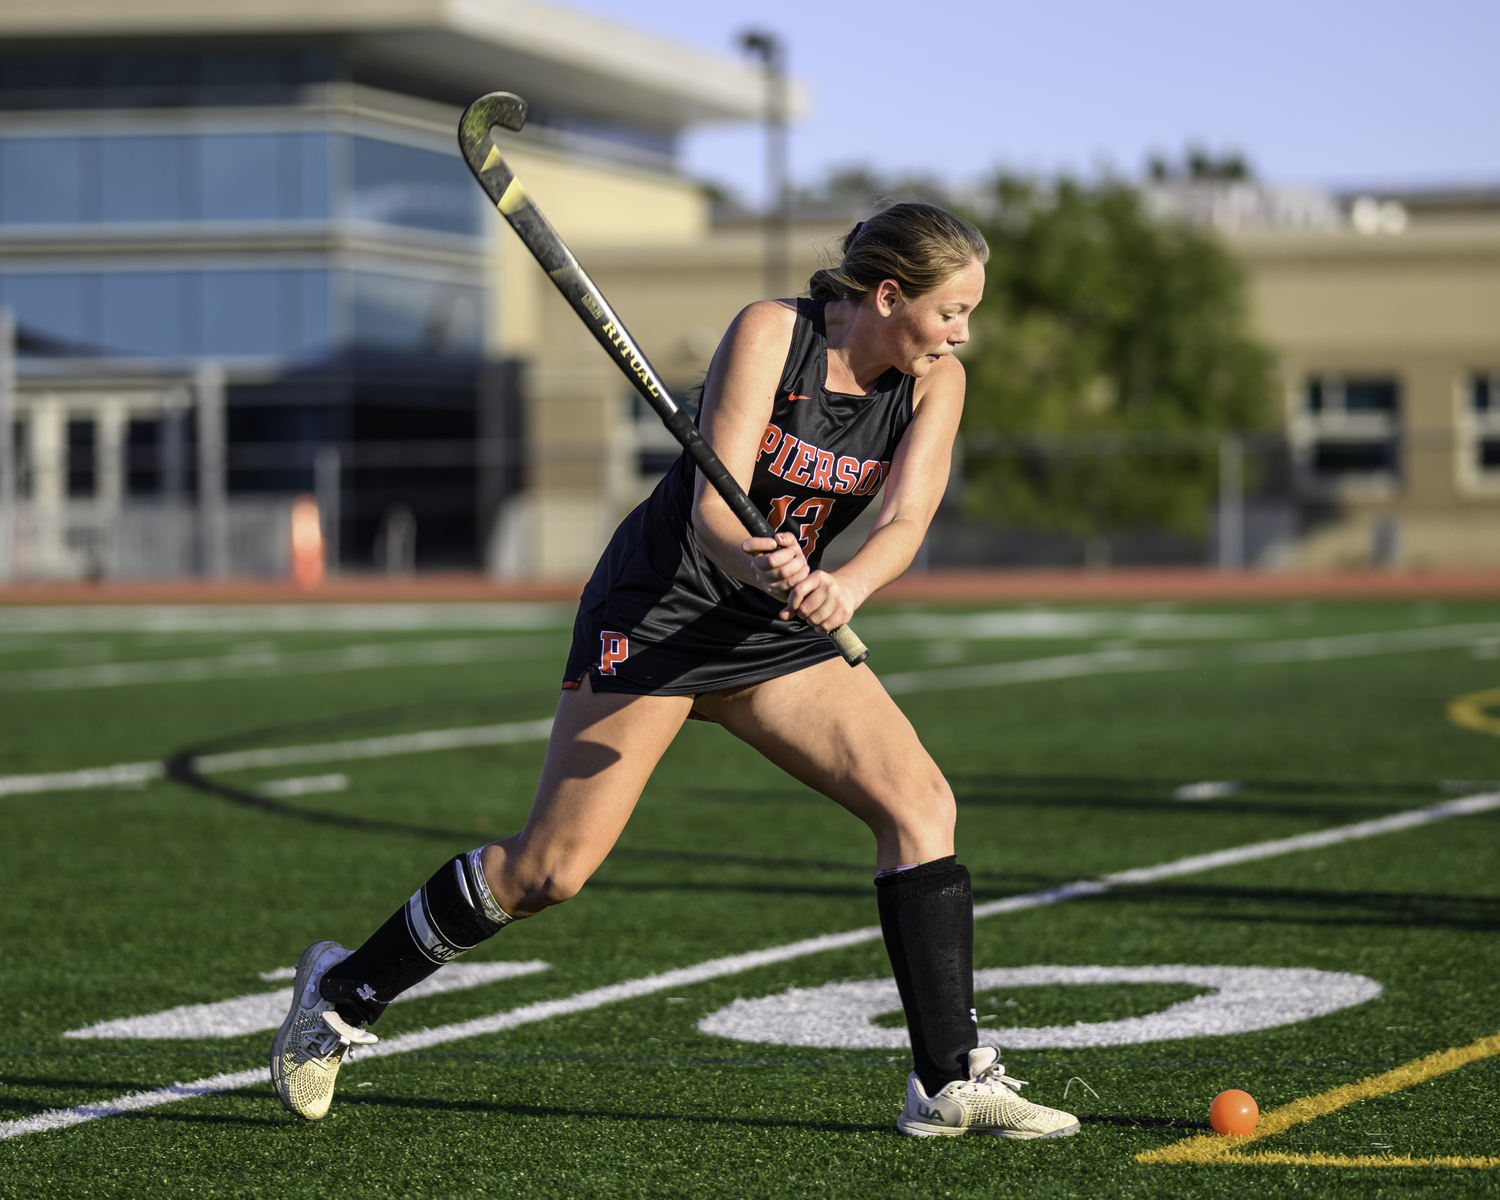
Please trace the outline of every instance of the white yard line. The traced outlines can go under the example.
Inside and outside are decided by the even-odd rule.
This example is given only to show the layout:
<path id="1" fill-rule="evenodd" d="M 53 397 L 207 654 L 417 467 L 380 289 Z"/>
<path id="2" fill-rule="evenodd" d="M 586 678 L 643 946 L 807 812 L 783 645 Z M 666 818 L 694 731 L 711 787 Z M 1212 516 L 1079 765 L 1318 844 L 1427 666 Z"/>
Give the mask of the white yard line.
<path id="1" fill-rule="evenodd" d="M 873 926 L 710 960 L 695 965 L 589 990 L 561 999 L 537 1002 L 494 1015 L 394 1036 L 360 1051 L 360 1058 L 398 1055 L 485 1034 L 490 1034 L 740 973 L 780 962 L 879 940 L 881 928 Z M 1371 837 L 1456 817 L 1500 810 L 1500 791 L 1448 801 L 1369 821 L 1184 858 L 975 906 L 976 919 L 1064 902 L 1076 898 L 1100 894 L 1120 885 L 1139 884 Z M 97 1119 L 269 1082 L 268 1068 L 257 1067 L 66 1109 L 56 1109 L 0 1124 L 0 1140 L 68 1127 Z"/>
<path id="2" fill-rule="evenodd" d="M 195 769 L 204 772 L 230 771 L 251 768 L 368 759 L 415 753 L 504 744 L 533 740 L 545 740 L 550 734 L 553 719 L 549 717 L 533 721 L 429 731 L 322 744 L 261 749 L 202 756 L 194 760 Z"/>
<path id="3" fill-rule="evenodd" d="M 317 776 L 280 779 L 261 783 L 258 788 L 262 795 L 278 798 L 345 791 L 349 784 L 348 777 L 340 772 Z"/>
<path id="4" fill-rule="evenodd" d="M 1483 623 L 1316 638 L 1244 643 L 1212 651 L 1195 648 L 1114 649 L 1000 663 L 890 674 L 880 678 L 891 695 L 971 687 L 998 686 L 1101 675 L 1222 665 L 1312 662 L 1457 648 L 1487 637 L 1500 636 L 1500 623 Z M 312 747 L 293 747 L 207 756 L 197 762 L 201 770 L 224 770 L 370 757 L 542 738 L 550 733 L 550 720 L 510 726 L 491 726 L 468 730 L 444 730 Z M 0 796 L 134 784 L 163 776 L 162 763 L 131 763 L 50 774 L 0 776 Z M 467 646 L 469 642 L 437 642 L 424 645 L 442 647 Z M 542 731 L 508 734 L 498 731 L 523 729 Z M 108 666 L 58 670 L 108 670 Z M 351 647 L 350 652 L 389 647 Z"/>
<path id="5" fill-rule="evenodd" d="M 0 607 L 0 634 L 40 634 L 98 632 L 154 633 L 357 632 L 443 630 L 529 630 L 570 627 L 575 606 L 569 604 L 498 603 L 253 605 L 135 605 Z"/>
<path id="6" fill-rule="evenodd" d="M 881 676 L 882 683 L 892 695 L 973 687 L 996 686 L 1097 675 L 1221 666 L 1324 661 L 1455 648 L 1500 635 L 1500 623 L 1479 623 L 1337 636 L 1238 643 L 1221 648 L 1114 649 L 992 664 L 895 673 Z"/>
<path id="7" fill-rule="evenodd" d="M 894 695 L 972 687 L 999 686 L 1097 675 L 1187 668 L 1203 661 L 1198 651 L 1190 649 L 1168 649 L 1150 650 L 1114 649 L 1008 662 L 880 675 L 880 679 L 887 692 Z"/>
<path id="8" fill-rule="evenodd" d="M 112 1020 L 64 1032 L 61 1037 L 73 1039 L 221 1039 L 277 1029 L 285 1017 L 292 998 L 291 987 L 204 1004 L 185 1005 L 145 1015 Z M 396 997 L 396 1003 L 466 989 L 547 970 L 551 964 L 538 960 L 520 962 L 454 963 Z"/>
<path id="9" fill-rule="evenodd" d="M 888 638 L 917 639 L 1000 640 L 1078 639 L 1105 637 L 1172 639 L 1243 639 L 1265 630 L 1264 618 L 1239 614 L 1203 614 L 1110 609 L 1039 609 L 1000 610 L 963 614 L 922 611 L 887 614 L 861 614 L 856 621 L 865 640 Z"/>
<path id="10" fill-rule="evenodd" d="M 532 721 L 428 731 L 323 744 L 270 748 L 202 756 L 192 761 L 199 771 L 226 771 L 262 767 L 355 760 L 546 739 L 551 734 L 551 717 Z M 165 765 L 159 762 L 121 764 L 105 767 L 47 774 L 0 776 L 0 796 L 137 784 L 165 776 Z"/>
<path id="11" fill-rule="evenodd" d="M 365 644 L 326 650 L 285 653 L 273 647 L 209 657 L 151 660 L 23 670 L 0 674 L 0 691 L 15 692 L 55 691 L 307 674 L 319 674 L 407 666 L 451 665 L 537 657 L 552 650 L 523 637 Z"/>
<path id="12" fill-rule="evenodd" d="M 165 775 L 165 764 L 161 762 L 118 764 L 110 766 L 52 773 L 0 776 L 0 796 L 137 785 Z"/>

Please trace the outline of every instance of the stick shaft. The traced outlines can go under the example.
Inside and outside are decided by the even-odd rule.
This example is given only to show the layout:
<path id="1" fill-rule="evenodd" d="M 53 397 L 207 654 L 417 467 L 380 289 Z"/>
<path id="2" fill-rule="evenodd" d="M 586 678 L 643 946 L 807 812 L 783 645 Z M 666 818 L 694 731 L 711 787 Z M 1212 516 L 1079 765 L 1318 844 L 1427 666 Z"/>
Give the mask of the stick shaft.
<path id="1" fill-rule="evenodd" d="M 484 107 L 490 96 L 471 104 L 460 123 L 459 138 L 467 163 L 492 201 L 607 353 L 693 459 L 698 468 L 752 537 L 774 537 L 774 532 L 684 410 L 673 400 L 669 391 L 598 288 L 510 170 L 490 137 L 491 122 Z M 869 655 L 867 649 L 846 623 L 828 634 L 850 665 L 857 665 Z"/>

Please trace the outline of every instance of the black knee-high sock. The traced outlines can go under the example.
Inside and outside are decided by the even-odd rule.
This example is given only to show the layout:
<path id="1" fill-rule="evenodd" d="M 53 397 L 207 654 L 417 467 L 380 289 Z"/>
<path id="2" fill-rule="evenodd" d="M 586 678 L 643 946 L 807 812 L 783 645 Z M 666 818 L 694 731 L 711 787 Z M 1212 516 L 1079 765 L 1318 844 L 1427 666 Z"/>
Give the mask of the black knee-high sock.
<path id="1" fill-rule="evenodd" d="M 434 973 L 440 967 L 499 931 L 513 919 L 494 902 L 480 867 L 480 849 L 446 862 L 419 890 L 346 960 L 330 969 L 321 980 L 321 994 L 346 1021 L 360 1025 L 375 1021 L 398 994 Z"/>
<path id="2" fill-rule="evenodd" d="M 969 871 L 950 856 L 876 878 L 877 898 L 882 932 L 906 1016 L 913 1052 L 914 1068 L 930 1096 L 951 1080 L 968 1078 L 968 1052 L 978 1046 L 973 997 L 973 903 Z"/>

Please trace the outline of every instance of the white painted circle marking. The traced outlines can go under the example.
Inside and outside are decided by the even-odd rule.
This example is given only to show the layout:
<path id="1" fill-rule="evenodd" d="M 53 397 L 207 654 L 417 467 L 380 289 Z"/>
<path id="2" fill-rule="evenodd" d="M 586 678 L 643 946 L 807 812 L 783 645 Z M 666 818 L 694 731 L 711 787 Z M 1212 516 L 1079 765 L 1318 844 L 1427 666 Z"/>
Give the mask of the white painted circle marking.
<path id="1" fill-rule="evenodd" d="M 980 1043 L 1023 1049 L 1131 1045 L 1172 1039 L 1240 1034 L 1298 1023 L 1367 1002 L 1382 993 L 1382 985 L 1365 976 L 1311 969 L 1193 965 L 1146 966 L 1035 966 L 978 970 L 974 975 L 975 991 L 1047 985 L 1120 984 L 1189 984 L 1214 990 L 1150 1014 L 1110 1021 L 1039 1027 L 980 1027 Z M 834 982 L 752 999 L 739 999 L 700 1020 L 699 1031 L 744 1042 L 854 1049 L 893 1049 L 910 1047 L 906 1028 L 874 1025 L 875 1017 L 901 1011 L 894 980 Z"/>

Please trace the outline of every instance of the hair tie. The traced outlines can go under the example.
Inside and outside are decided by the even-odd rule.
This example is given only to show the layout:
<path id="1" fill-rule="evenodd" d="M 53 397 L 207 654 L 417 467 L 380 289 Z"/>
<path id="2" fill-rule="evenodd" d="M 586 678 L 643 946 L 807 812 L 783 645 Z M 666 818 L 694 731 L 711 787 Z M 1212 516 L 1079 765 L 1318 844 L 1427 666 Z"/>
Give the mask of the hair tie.
<path id="1" fill-rule="evenodd" d="M 865 224 L 864 220 L 856 223 L 851 232 L 849 239 L 849 245 L 852 246 L 857 240 Z"/>

